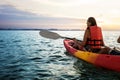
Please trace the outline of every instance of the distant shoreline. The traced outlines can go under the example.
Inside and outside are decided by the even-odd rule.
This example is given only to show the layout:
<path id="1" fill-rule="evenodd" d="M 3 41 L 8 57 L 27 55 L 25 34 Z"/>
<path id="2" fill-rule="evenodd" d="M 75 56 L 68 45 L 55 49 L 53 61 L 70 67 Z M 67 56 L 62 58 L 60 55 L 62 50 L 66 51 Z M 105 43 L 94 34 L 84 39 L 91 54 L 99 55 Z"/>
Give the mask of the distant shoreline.
<path id="1" fill-rule="evenodd" d="M 46 30 L 59 31 L 83 31 L 80 29 L 0 29 L 1 30 L 37 30 L 35 31 L 42 30 Z"/>
<path id="2" fill-rule="evenodd" d="M 35 30 L 34 31 L 46 30 L 57 31 L 86 31 L 83 29 L 0 29 L 0 31 L 3 30 L 12 30 L 10 31 L 14 30 L 21 31 L 22 30 L 31 31 Z M 120 31 L 120 30 L 102 30 L 105 31 Z"/>

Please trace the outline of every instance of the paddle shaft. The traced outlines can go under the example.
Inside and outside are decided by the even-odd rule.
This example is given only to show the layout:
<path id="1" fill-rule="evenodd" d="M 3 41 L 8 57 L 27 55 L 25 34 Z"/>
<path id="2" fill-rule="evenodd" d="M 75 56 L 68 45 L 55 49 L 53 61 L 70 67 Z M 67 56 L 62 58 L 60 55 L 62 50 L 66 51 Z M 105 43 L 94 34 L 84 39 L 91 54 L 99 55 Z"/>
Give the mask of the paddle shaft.
<path id="1" fill-rule="evenodd" d="M 39 33 L 41 36 L 46 38 L 53 39 L 57 39 L 61 38 L 66 39 L 72 39 L 74 38 L 65 37 L 58 34 L 58 33 L 46 30 L 41 30 Z"/>

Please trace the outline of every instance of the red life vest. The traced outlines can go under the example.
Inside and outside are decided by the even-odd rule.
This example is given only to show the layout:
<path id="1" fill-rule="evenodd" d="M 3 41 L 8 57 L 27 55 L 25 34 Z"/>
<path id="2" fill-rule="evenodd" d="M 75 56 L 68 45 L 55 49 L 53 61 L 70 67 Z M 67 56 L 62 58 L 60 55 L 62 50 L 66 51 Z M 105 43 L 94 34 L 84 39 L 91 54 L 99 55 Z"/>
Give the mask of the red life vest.
<path id="1" fill-rule="evenodd" d="M 100 49 L 103 44 L 102 41 L 103 40 L 101 28 L 96 26 L 92 26 L 89 28 L 90 32 L 90 39 L 87 40 L 87 45 L 91 45 L 89 46 L 93 49 Z"/>

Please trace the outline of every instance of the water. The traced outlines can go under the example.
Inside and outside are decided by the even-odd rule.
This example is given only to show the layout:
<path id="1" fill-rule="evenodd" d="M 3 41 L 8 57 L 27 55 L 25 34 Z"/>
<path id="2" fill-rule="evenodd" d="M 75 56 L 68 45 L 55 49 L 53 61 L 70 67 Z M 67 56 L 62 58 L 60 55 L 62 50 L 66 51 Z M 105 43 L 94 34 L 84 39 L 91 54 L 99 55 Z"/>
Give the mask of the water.
<path id="1" fill-rule="evenodd" d="M 10 30 L 12 31 L 6 30 L 1 30 L 0 33 L 0 80 L 119 80 L 120 78 L 120 73 L 115 72 L 100 68 L 94 66 L 83 61 L 77 59 L 67 54 L 63 44 L 63 39 L 61 39 L 53 40 L 44 38 L 39 35 L 39 31 L 20 31 Z M 104 36 L 105 44 L 111 47 L 117 46 L 115 47 L 120 47 L 119 45 L 116 41 L 120 33 L 119 31 L 105 31 L 103 32 Z M 84 31 L 54 31 L 62 35 L 73 38 L 74 37 L 79 38 L 77 39 L 82 39 Z"/>

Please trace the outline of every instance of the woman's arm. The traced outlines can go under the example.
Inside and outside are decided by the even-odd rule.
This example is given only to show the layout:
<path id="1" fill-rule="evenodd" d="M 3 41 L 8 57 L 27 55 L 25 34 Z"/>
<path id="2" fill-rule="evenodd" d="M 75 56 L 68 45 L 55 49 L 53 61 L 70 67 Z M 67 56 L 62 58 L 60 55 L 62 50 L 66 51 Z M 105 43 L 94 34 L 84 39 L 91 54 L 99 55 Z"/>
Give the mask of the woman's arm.
<path id="1" fill-rule="evenodd" d="M 85 46 L 87 42 L 87 38 L 88 38 L 90 33 L 88 29 L 86 29 L 83 39 L 83 42 L 80 44 L 83 46 Z"/>
<path id="2" fill-rule="evenodd" d="M 103 33 L 102 35 L 102 46 L 106 46 L 105 45 L 103 37 Z"/>
<path id="3" fill-rule="evenodd" d="M 102 46 L 106 46 L 105 45 L 103 38 L 102 39 Z"/>

